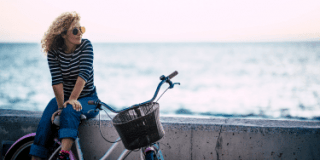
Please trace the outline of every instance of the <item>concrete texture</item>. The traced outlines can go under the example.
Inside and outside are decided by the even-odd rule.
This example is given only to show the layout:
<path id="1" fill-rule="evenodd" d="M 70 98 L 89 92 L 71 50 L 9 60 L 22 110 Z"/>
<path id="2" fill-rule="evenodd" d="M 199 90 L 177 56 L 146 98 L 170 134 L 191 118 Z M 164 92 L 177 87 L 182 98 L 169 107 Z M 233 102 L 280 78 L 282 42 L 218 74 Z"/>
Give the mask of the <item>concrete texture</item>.
<path id="1" fill-rule="evenodd" d="M 160 119 L 163 125 L 166 134 L 159 142 L 165 159 L 174 160 L 178 159 L 187 160 L 220 159 L 242 159 L 244 160 L 251 159 L 320 159 L 320 121 L 302 121 L 247 119 L 219 118 L 187 118 L 161 117 Z M 0 141 L 13 141 L 28 133 L 36 131 L 38 123 L 41 117 L 41 112 L 6 110 L 0 110 Z M 104 140 L 101 135 L 99 129 L 99 119 L 97 118 L 83 122 L 79 129 L 79 136 L 82 149 L 84 154 L 84 158 L 90 160 L 99 159 L 107 150 L 112 145 Z M 118 136 L 110 120 L 106 115 L 101 115 L 101 131 L 106 139 L 114 141 Z M 114 159 L 122 153 L 123 145 L 118 146 L 111 159 Z M 138 152 L 134 152 L 126 159 L 138 159 L 139 155 Z"/>

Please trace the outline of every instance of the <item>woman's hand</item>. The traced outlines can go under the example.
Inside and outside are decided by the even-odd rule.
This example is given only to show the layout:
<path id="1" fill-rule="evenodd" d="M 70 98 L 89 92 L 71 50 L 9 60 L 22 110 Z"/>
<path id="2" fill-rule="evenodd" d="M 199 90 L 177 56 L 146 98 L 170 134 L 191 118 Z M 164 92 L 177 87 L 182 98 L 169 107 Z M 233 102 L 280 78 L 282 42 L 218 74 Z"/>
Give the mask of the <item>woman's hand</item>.
<path id="1" fill-rule="evenodd" d="M 57 110 L 57 111 L 53 113 L 51 118 L 52 124 L 55 118 L 55 116 L 60 115 L 62 111 L 63 110 Z"/>
<path id="2" fill-rule="evenodd" d="M 63 104 L 64 108 L 66 108 L 67 104 L 71 104 L 74 110 L 79 111 L 83 110 L 82 109 L 81 103 L 79 101 L 71 99 L 70 99 Z"/>

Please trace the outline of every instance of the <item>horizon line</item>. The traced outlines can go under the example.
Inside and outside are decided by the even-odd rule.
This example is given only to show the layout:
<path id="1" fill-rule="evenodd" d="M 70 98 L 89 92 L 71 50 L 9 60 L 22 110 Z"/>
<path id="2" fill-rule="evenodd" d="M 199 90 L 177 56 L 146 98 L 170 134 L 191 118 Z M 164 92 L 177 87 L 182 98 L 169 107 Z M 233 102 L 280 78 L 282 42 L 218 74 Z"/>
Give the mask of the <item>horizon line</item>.
<path id="1" fill-rule="evenodd" d="M 148 41 L 135 41 L 137 42 L 129 41 L 116 41 L 110 42 L 112 41 L 108 41 L 102 42 L 104 41 L 99 41 L 95 42 L 91 41 L 93 44 L 106 43 L 111 43 L 109 44 L 117 43 L 130 44 L 128 43 L 135 44 L 142 44 L 151 43 L 149 44 L 156 43 L 195 43 L 284 43 L 303 42 L 320 42 L 320 38 L 319 40 L 312 39 L 310 40 L 292 40 L 274 41 Z M 26 44 L 28 43 L 37 44 L 41 44 L 40 42 L 30 41 L 0 41 L 0 44 L 6 44 L 22 43 Z"/>

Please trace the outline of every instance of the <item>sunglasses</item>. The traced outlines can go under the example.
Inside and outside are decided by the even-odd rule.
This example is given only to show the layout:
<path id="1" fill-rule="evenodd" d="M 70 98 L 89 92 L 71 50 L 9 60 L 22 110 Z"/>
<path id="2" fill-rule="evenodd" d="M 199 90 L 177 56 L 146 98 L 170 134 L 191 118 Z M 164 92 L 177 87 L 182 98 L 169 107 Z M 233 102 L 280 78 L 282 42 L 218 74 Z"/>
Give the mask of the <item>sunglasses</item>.
<path id="1" fill-rule="evenodd" d="M 72 31 L 73 35 L 77 35 L 79 31 L 83 34 L 85 33 L 85 27 L 81 26 L 79 27 L 75 27 Z"/>

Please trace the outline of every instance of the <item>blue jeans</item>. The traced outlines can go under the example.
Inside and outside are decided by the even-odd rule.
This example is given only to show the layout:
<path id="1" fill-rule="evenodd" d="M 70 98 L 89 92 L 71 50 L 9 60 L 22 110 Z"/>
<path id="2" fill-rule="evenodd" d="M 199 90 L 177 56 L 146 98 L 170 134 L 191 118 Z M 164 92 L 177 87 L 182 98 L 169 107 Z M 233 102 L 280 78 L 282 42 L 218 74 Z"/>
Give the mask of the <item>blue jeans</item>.
<path id="1" fill-rule="evenodd" d="M 97 116 L 98 112 L 91 112 L 88 114 L 87 112 L 92 109 L 95 109 L 95 105 L 88 105 L 88 100 L 94 100 L 94 101 L 98 99 L 96 91 L 89 96 L 78 99 L 82 106 L 82 110 L 79 112 L 73 109 L 72 105 L 68 104 L 66 108 L 63 109 L 60 116 L 60 128 L 58 132 L 59 139 L 68 138 L 76 139 L 78 135 L 78 129 L 80 122 L 80 117 L 83 113 L 88 119 L 93 118 Z M 44 111 L 38 126 L 35 138 L 30 150 L 29 154 L 38 157 L 43 158 L 47 158 L 48 154 L 48 149 L 52 144 L 53 139 L 57 131 L 53 126 L 51 120 L 52 114 L 58 110 L 57 102 L 55 97 L 49 103 Z M 65 97 L 66 102 L 70 97 Z"/>

